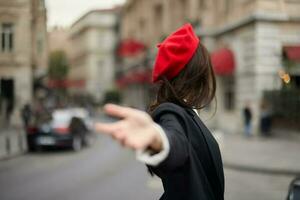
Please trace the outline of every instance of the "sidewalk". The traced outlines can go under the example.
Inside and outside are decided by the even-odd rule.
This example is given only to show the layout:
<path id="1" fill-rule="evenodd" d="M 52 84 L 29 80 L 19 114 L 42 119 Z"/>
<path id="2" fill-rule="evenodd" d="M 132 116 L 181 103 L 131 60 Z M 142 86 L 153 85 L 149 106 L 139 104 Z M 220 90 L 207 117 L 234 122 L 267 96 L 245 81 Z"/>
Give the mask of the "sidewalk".
<path id="1" fill-rule="evenodd" d="M 26 152 L 26 140 L 25 135 L 20 128 L 10 127 L 12 128 L 1 128 L 0 131 L 0 160 L 9 158 L 23 153 Z"/>
<path id="2" fill-rule="evenodd" d="M 229 168 L 239 170 L 273 174 L 294 175 L 300 175 L 300 135 L 294 136 L 287 135 L 286 138 L 282 132 L 280 136 L 276 135 L 272 137 L 264 138 L 258 136 L 254 136 L 251 138 L 246 138 L 242 135 L 235 134 L 231 134 L 223 135 L 221 149 L 225 168 Z"/>

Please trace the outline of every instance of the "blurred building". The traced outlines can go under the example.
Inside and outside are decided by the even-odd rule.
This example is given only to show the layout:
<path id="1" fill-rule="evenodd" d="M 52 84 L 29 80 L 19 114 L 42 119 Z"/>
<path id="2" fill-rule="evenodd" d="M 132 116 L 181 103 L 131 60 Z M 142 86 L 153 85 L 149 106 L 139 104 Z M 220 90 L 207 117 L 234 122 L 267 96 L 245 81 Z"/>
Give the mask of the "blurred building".
<path id="1" fill-rule="evenodd" d="M 70 33 L 68 28 L 60 27 L 54 27 L 48 32 L 49 48 L 49 53 L 54 52 L 52 51 L 62 50 L 66 53 L 68 57 L 72 56 L 70 55 L 72 51 L 72 44 L 70 40 Z"/>
<path id="2" fill-rule="evenodd" d="M 154 89 L 151 84 L 151 76 L 152 64 L 149 49 L 143 41 L 128 37 L 123 39 L 119 41 L 117 51 L 117 58 L 116 79 L 116 83 L 119 88 L 121 92 L 122 100 L 124 105 L 141 109 L 145 110 L 147 105 L 151 102 L 152 98 L 151 94 Z"/>
<path id="3" fill-rule="evenodd" d="M 72 43 L 70 37 L 70 29 L 65 27 L 61 27 L 55 26 L 48 31 L 49 51 L 49 70 L 50 68 L 51 58 L 55 57 L 58 55 L 62 56 L 64 58 L 64 62 L 66 62 L 66 64 L 69 68 L 69 64 L 71 57 L 72 47 Z M 54 104 L 60 104 L 58 99 L 60 98 L 59 95 L 55 94 L 56 89 L 70 89 L 70 87 L 77 86 L 82 86 L 83 81 L 72 81 L 66 78 L 62 80 L 56 79 L 48 75 L 41 81 L 47 88 L 49 90 L 47 100 L 51 95 L 51 98 L 56 99 Z"/>
<path id="4" fill-rule="evenodd" d="M 211 1 L 199 0 L 155 0 L 151 1 L 143 0 L 128 0 L 122 11 L 121 34 L 122 40 L 128 40 L 141 41 L 148 48 L 147 57 L 153 59 L 156 51 L 155 45 L 177 28 L 187 22 L 191 23 L 195 28 L 197 33 L 210 52 L 218 82 L 217 99 L 217 116 L 210 122 L 215 126 L 229 132 L 241 132 L 241 127 L 243 123 L 242 110 L 246 103 L 250 103 L 254 117 L 254 126 L 258 127 L 260 112 L 260 105 L 265 91 L 281 88 L 283 83 L 278 75 L 279 70 L 285 70 L 283 59 L 299 60 L 300 36 L 300 1 L 294 0 L 215 0 Z M 135 99 L 140 95 L 138 89 L 135 94 L 131 92 L 124 95 Z M 299 68 L 293 72 L 294 80 L 299 80 Z M 131 66 L 144 66 L 144 60 L 143 61 Z M 123 72 L 123 76 L 130 72 L 126 68 Z M 139 87 L 137 82 L 134 87 Z M 152 63 L 148 62 L 150 68 Z"/>
<path id="5" fill-rule="evenodd" d="M 46 9 L 44 0 L 0 0 L 0 31 L 1 35 L 0 40 L 0 82 L 1 80 L 0 101 L 1 116 L 3 120 L 8 116 L 14 113 L 13 117 L 19 117 L 18 113 L 13 111 L 19 111 L 24 104 L 31 103 L 33 95 L 33 79 L 41 73 L 41 72 L 46 70 L 48 62 L 47 39 L 46 20 Z"/>
<path id="6" fill-rule="evenodd" d="M 92 10 L 84 15 L 71 26 L 70 35 L 72 44 L 71 59 L 71 63 L 69 77 L 72 80 L 82 80 L 85 82 L 84 87 L 71 90 L 74 94 L 80 94 L 91 95 L 97 102 L 102 101 L 104 92 L 114 87 L 115 50 L 115 46 L 117 41 L 116 29 L 117 21 L 117 12 L 114 8 L 110 10 Z"/>

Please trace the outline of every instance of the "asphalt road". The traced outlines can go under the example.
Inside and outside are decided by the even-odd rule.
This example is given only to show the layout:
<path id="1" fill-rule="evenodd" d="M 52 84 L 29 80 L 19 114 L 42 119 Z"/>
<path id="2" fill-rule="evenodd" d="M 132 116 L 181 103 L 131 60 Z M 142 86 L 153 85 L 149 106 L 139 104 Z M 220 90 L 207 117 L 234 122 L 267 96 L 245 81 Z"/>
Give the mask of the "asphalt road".
<path id="1" fill-rule="evenodd" d="M 9 160 L 4 161 L 0 161 L 0 199 L 3 200 L 94 200 L 131 200 L 138 199 L 149 200 L 158 199 L 162 192 L 161 186 L 159 181 L 150 177 L 144 165 L 135 161 L 134 154 L 129 151 L 125 151 L 117 144 L 113 142 L 109 137 L 101 136 L 97 140 L 93 146 L 80 152 L 76 153 L 69 151 L 57 151 L 29 154 Z"/>
<path id="2" fill-rule="evenodd" d="M 13 159 L 0 161 L 0 199 L 3 200 L 107 200 L 150 200 L 159 199 L 162 192 L 162 188 L 159 180 L 151 178 L 148 174 L 144 165 L 136 162 L 132 152 L 124 150 L 110 138 L 106 136 L 99 136 L 93 146 L 77 153 L 70 151 L 51 151 L 24 155 Z M 293 177 L 285 176 L 262 174 L 225 169 L 226 183 L 226 200 L 281 200 L 285 198 L 287 191 L 288 185 Z"/>
<path id="3" fill-rule="evenodd" d="M 256 173 L 243 171 L 240 171 L 225 169 L 226 188 L 225 189 L 225 199 L 228 200 L 285 200 L 287 196 L 289 184 L 294 177 L 281 175 L 276 175 Z"/>

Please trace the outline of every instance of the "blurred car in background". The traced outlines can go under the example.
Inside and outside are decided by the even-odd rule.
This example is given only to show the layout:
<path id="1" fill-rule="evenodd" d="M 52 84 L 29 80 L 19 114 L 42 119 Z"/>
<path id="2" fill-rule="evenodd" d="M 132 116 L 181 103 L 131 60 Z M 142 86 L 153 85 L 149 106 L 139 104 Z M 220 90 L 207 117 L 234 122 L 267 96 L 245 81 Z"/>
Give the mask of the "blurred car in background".
<path id="1" fill-rule="evenodd" d="M 36 116 L 34 122 L 29 125 L 26 130 L 27 134 L 27 142 L 29 151 L 41 150 L 45 147 L 67 147 L 71 148 L 75 151 L 81 150 L 83 146 L 89 146 L 91 142 L 91 136 L 93 124 L 92 120 L 89 116 L 88 112 L 84 109 L 80 108 L 69 108 L 67 109 L 58 109 L 53 111 L 48 117 Z"/>
<path id="2" fill-rule="evenodd" d="M 294 178 L 290 184 L 289 189 L 288 195 L 286 199 L 289 200 L 300 200 L 300 176 L 299 176 L 295 178 Z"/>

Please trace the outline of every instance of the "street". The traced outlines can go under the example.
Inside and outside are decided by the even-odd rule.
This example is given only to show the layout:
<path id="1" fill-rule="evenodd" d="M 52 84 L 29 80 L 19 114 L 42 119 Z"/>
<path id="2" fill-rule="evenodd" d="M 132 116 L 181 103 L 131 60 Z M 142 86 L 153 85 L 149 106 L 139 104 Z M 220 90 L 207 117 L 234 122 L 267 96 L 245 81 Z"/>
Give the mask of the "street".
<path id="1" fill-rule="evenodd" d="M 226 181 L 225 188 L 226 186 L 225 199 L 228 200 L 282 200 L 286 199 L 289 184 L 293 178 L 288 176 L 261 174 L 260 173 L 244 172 L 232 170 L 225 169 L 225 177 Z"/>
<path id="2" fill-rule="evenodd" d="M 139 163 L 134 161 L 134 156 L 131 152 L 122 150 L 120 146 L 107 137 L 101 135 L 92 147 L 77 153 L 70 151 L 60 151 L 29 154 L 13 159 L 4 161 L 0 161 L 0 200 L 32 199 L 41 200 L 51 200 L 56 199 L 69 200 L 83 199 L 87 200 L 100 199 L 107 199 L 111 200 L 116 199 L 158 199 L 161 193 L 159 182 L 153 181 L 147 173 L 145 166 Z"/>
<path id="3" fill-rule="evenodd" d="M 51 200 L 55 199 L 68 200 L 93 200 L 97 199 L 112 200 L 119 200 L 117 199 L 130 200 L 139 199 L 148 200 L 159 199 L 162 192 L 162 188 L 160 182 L 157 178 L 151 178 L 143 164 L 136 162 L 132 152 L 124 150 L 110 138 L 106 136 L 97 135 L 96 141 L 93 146 L 78 153 L 66 150 L 53 151 L 49 151 L 38 153 L 28 154 L 7 160 L 0 161 L 0 185 L 1 183 L 0 196 L 0 200 L 17 200 L 21 199 L 40 200 Z M 225 169 L 226 183 L 226 190 L 225 199 L 232 200 L 250 200 L 255 199 L 260 200 L 279 200 L 284 199 L 287 193 L 288 185 L 293 177 L 277 175 L 271 175 L 227 169 Z"/>

